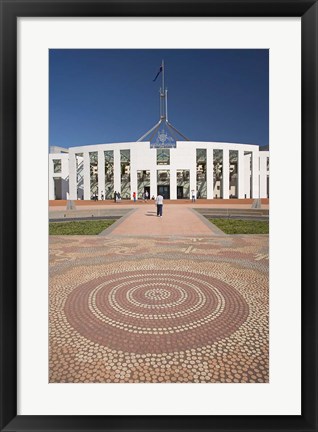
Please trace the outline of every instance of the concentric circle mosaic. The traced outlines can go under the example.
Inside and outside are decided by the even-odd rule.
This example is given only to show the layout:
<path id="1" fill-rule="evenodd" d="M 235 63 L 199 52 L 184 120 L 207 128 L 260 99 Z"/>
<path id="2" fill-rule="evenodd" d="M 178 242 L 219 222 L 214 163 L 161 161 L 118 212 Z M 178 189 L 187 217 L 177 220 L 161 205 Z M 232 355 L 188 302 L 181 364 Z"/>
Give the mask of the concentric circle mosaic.
<path id="1" fill-rule="evenodd" d="M 242 296 L 228 284 L 212 277 L 194 273 L 183 273 L 176 271 L 144 271 L 116 274 L 111 277 L 94 279 L 78 287 L 68 296 L 65 306 L 65 315 L 71 326 L 88 339 L 113 349 L 143 353 L 157 353 L 188 349 L 212 343 L 233 333 L 248 317 L 248 305 Z"/>

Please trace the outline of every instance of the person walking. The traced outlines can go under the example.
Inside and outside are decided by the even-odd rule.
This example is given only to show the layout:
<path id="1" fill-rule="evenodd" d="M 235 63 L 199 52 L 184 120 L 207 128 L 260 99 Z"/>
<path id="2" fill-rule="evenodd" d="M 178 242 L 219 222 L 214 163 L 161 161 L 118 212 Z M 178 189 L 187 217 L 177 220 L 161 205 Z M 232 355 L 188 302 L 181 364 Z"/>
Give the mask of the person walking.
<path id="1" fill-rule="evenodd" d="M 157 197 L 156 201 L 157 209 L 157 217 L 162 217 L 163 209 L 163 197 L 160 193 Z"/>
<path id="2" fill-rule="evenodd" d="M 133 192 L 133 201 L 136 202 L 136 192 Z"/>
<path id="3" fill-rule="evenodd" d="M 191 191 L 192 199 L 192 203 L 195 203 L 195 190 L 193 190 Z"/>
<path id="4" fill-rule="evenodd" d="M 116 204 L 117 200 L 117 193 L 118 192 L 114 191 L 114 201 Z"/>

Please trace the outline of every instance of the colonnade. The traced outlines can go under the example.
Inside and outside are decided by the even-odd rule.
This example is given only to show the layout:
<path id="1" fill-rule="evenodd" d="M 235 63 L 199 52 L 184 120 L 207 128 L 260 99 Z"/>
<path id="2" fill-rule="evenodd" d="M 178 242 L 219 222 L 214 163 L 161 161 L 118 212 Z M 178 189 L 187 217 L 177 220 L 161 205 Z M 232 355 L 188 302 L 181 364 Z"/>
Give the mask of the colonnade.
<path id="1" fill-rule="evenodd" d="M 248 146 L 242 145 L 242 149 L 238 147 L 233 148 L 224 146 L 223 148 L 206 146 L 206 199 L 215 199 L 215 183 L 214 150 L 222 150 L 222 171 L 220 193 L 223 199 L 230 199 L 230 151 L 237 151 L 237 164 L 236 197 L 241 199 L 248 198 L 264 198 L 268 196 L 268 152 L 260 152 L 258 146 Z M 79 153 L 79 148 L 69 150 L 69 199 L 81 199 L 89 200 L 92 196 L 91 185 L 90 152 L 97 152 L 98 158 L 97 168 L 98 180 L 98 198 L 101 199 L 101 195 L 105 195 L 105 156 L 104 151 L 113 151 L 113 191 L 121 192 L 121 156 L 120 151 L 124 148 L 116 148 L 116 144 L 86 147 Z M 187 164 L 183 163 L 178 164 L 178 157 L 174 157 L 174 161 L 167 165 L 157 165 L 155 149 L 148 149 L 152 154 L 142 159 L 135 151 L 135 146 L 126 147 L 130 152 L 130 200 L 133 193 L 138 191 L 137 176 L 137 170 L 150 170 L 150 196 L 157 195 L 157 170 L 167 170 L 170 174 L 170 199 L 177 199 L 177 170 L 190 170 L 190 190 L 197 190 L 197 169 L 195 157 L 191 157 Z M 83 177 L 83 185 L 78 190 L 77 165 L 76 158 L 80 158 L 83 163 L 82 173 Z"/>

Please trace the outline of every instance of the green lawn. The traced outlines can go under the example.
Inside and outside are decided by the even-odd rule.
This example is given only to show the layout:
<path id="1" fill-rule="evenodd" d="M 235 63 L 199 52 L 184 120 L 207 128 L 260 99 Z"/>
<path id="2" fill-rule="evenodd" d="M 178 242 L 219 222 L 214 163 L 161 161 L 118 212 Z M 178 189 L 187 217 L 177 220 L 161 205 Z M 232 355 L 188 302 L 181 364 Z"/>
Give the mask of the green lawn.
<path id="1" fill-rule="evenodd" d="M 91 221 L 81 221 L 59 222 L 51 222 L 49 225 L 49 235 L 96 235 L 100 233 L 111 225 L 116 221 L 114 220 L 93 220 Z"/>
<path id="2" fill-rule="evenodd" d="M 269 234 L 269 221 L 256 221 L 246 220 L 224 219 L 209 219 L 211 222 L 227 234 Z"/>

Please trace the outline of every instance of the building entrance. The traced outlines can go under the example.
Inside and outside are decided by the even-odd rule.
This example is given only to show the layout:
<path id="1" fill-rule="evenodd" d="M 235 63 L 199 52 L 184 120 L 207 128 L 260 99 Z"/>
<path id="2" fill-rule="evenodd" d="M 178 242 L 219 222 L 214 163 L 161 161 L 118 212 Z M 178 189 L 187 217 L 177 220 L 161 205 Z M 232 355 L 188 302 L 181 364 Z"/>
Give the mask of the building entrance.
<path id="1" fill-rule="evenodd" d="M 177 188 L 177 199 L 189 199 L 190 197 L 190 170 L 188 170 L 178 169 L 176 174 Z"/>
<path id="2" fill-rule="evenodd" d="M 183 190 L 183 186 L 177 186 L 177 199 L 183 199 L 184 197 Z"/>
<path id="3" fill-rule="evenodd" d="M 164 199 L 170 199 L 170 185 L 158 185 L 157 190 L 158 191 L 158 195 L 162 195 Z"/>
<path id="4" fill-rule="evenodd" d="M 55 200 L 61 200 L 62 198 L 62 179 L 61 177 L 58 177 L 54 178 L 54 190 Z"/>

